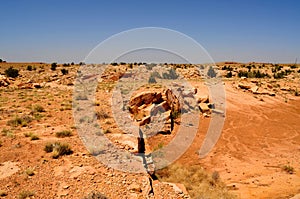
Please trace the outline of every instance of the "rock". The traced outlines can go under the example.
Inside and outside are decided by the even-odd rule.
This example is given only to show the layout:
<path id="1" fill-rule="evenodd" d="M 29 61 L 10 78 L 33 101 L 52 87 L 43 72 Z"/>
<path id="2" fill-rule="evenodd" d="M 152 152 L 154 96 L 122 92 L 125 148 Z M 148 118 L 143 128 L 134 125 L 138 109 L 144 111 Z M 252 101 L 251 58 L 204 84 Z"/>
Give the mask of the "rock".
<path id="1" fill-rule="evenodd" d="M 167 103 L 168 103 L 171 108 L 172 111 L 179 112 L 180 110 L 180 106 L 178 98 L 176 97 L 170 89 L 167 89 L 165 93 Z"/>
<path id="2" fill-rule="evenodd" d="M 38 83 L 33 83 L 33 86 L 36 88 L 42 88 L 42 86 Z"/>
<path id="3" fill-rule="evenodd" d="M 274 96 L 277 95 L 273 92 L 269 92 L 268 95 L 270 96 Z"/>
<path id="4" fill-rule="evenodd" d="M 258 86 L 253 86 L 255 87 L 251 87 L 250 90 L 251 92 L 255 94 L 258 90 Z"/>
<path id="5" fill-rule="evenodd" d="M 207 95 L 201 95 L 203 96 L 199 96 L 197 100 L 198 103 L 208 103 L 209 101 L 209 96 Z"/>
<path id="6" fill-rule="evenodd" d="M 207 104 L 209 108 L 210 109 L 215 109 L 215 104 L 213 103 L 209 103 Z"/>
<path id="7" fill-rule="evenodd" d="M 175 193 L 179 194 L 183 194 L 187 196 L 189 196 L 189 195 L 184 185 L 179 183 L 175 183 L 163 182 L 163 183 L 168 185 L 172 187 L 175 192 Z"/>
<path id="8" fill-rule="evenodd" d="M 150 104 L 156 96 L 156 93 L 154 92 L 150 92 L 150 91 L 148 92 L 143 92 L 139 94 L 131 99 L 129 104 L 131 105 L 129 106 L 136 106 L 138 107 L 144 104 Z"/>
<path id="9" fill-rule="evenodd" d="M 199 107 L 201 112 L 204 113 L 210 112 L 210 110 L 207 104 L 205 103 L 199 103 Z"/>
<path id="10" fill-rule="evenodd" d="M 136 192 L 141 193 L 142 191 L 142 189 L 140 185 L 136 183 L 132 183 L 134 184 L 130 184 L 128 188 L 131 192 Z"/>
<path id="11" fill-rule="evenodd" d="M 6 79 L 6 76 L 0 74 L 0 87 L 7 87 L 10 83 L 8 79 L 7 77 Z"/>
<path id="12" fill-rule="evenodd" d="M 183 91 L 182 94 L 183 97 L 191 97 L 191 99 L 194 95 L 194 91 Z"/>
<path id="13" fill-rule="evenodd" d="M 284 87 L 280 88 L 282 91 L 290 91 L 292 89 L 289 87 Z"/>
<path id="14" fill-rule="evenodd" d="M 238 85 L 239 88 L 247 90 L 251 88 L 251 85 L 250 85 L 243 83 L 240 82 Z"/>
<path id="15" fill-rule="evenodd" d="M 142 121 L 138 124 L 141 126 L 146 125 L 144 124 L 149 124 L 151 120 L 151 116 L 150 115 L 145 117 L 142 119 Z"/>
<path id="16" fill-rule="evenodd" d="M 171 109 L 170 108 L 169 104 L 165 101 L 164 101 L 158 105 L 154 106 L 156 105 L 154 105 L 151 111 L 151 115 L 155 115 L 159 112 L 160 112 L 162 113 L 167 111 Z"/>

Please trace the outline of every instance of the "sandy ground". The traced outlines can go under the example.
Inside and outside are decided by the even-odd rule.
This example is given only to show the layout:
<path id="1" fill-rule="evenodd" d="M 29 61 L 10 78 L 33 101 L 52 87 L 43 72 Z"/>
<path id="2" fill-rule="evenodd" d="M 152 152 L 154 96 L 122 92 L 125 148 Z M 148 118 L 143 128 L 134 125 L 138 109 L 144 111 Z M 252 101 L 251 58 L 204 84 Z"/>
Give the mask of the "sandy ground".
<path id="1" fill-rule="evenodd" d="M 300 192 L 300 131 L 299 127 L 300 115 L 300 98 L 293 98 L 286 103 L 282 99 L 266 96 L 262 102 L 249 93 L 238 91 L 230 82 L 226 82 L 226 118 L 222 134 L 216 145 L 210 153 L 205 158 L 201 159 L 197 158 L 197 151 L 201 145 L 205 134 L 209 124 L 209 119 L 202 119 L 198 135 L 193 144 L 183 157 L 178 162 L 185 164 L 200 164 L 210 171 L 218 171 L 222 179 L 235 194 L 242 198 L 288 198 Z M 294 174 L 289 174 L 281 168 L 288 165 L 292 166 L 295 170 Z"/>

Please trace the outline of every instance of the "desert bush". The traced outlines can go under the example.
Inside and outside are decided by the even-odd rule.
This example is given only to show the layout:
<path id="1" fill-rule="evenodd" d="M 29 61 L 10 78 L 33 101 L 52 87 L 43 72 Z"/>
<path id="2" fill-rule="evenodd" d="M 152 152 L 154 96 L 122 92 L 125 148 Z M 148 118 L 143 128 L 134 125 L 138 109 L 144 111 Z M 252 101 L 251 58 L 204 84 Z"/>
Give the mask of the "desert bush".
<path id="1" fill-rule="evenodd" d="M 118 66 L 118 63 L 114 62 L 115 63 L 111 63 L 112 66 Z"/>
<path id="2" fill-rule="evenodd" d="M 54 71 L 55 71 L 57 67 L 57 62 L 56 64 L 55 62 L 51 64 L 51 70 Z"/>
<path id="3" fill-rule="evenodd" d="M 154 79 L 156 78 L 151 75 L 148 80 L 149 85 L 150 84 L 154 84 L 157 83 L 156 79 Z"/>
<path id="4" fill-rule="evenodd" d="M 149 70 L 153 70 L 151 69 L 157 65 L 154 63 L 149 63 L 151 64 L 146 64 L 146 69 Z"/>
<path id="5" fill-rule="evenodd" d="M 64 69 L 61 69 L 62 74 L 64 75 L 68 74 L 69 71 L 68 70 L 63 68 Z"/>
<path id="6" fill-rule="evenodd" d="M 32 71 L 33 67 L 30 65 L 28 65 L 26 69 L 26 70 L 31 71 Z"/>
<path id="7" fill-rule="evenodd" d="M 274 75 L 272 76 L 276 79 L 280 79 L 285 77 L 285 72 L 283 71 L 280 72 L 272 74 Z"/>
<path id="8" fill-rule="evenodd" d="M 226 78 L 231 78 L 233 76 L 231 71 L 230 71 L 226 74 Z"/>
<path id="9" fill-rule="evenodd" d="M 39 140 L 39 139 L 38 135 L 34 134 L 31 132 L 29 133 L 24 133 L 25 138 L 26 137 L 30 137 L 30 140 Z"/>
<path id="10" fill-rule="evenodd" d="M 170 182 L 176 183 L 180 183 L 184 184 L 192 199 L 193 198 L 218 198 L 229 199 L 236 198 L 235 196 L 229 193 L 227 189 L 225 184 L 220 180 L 217 173 L 210 175 L 200 166 L 196 165 L 185 167 L 182 165 L 172 165 L 164 169 L 156 171 L 157 176 L 160 180 Z"/>
<path id="11" fill-rule="evenodd" d="M 6 77 L 7 76 L 13 78 L 20 76 L 19 75 L 19 70 L 12 67 L 9 67 L 9 68 L 5 70 Z"/>
<path id="12" fill-rule="evenodd" d="M 163 79 L 177 79 L 179 76 L 174 69 L 170 69 L 168 73 L 163 73 L 162 76 Z"/>
<path id="13" fill-rule="evenodd" d="M 25 115 L 24 115 L 20 117 L 16 116 L 15 118 L 8 121 L 7 120 L 7 125 L 15 127 L 19 126 L 19 125 L 23 127 L 28 125 L 28 122 L 29 124 L 32 120 L 32 117 Z"/>
<path id="14" fill-rule="evenodd" d="M 56 137 L 60 138 L 69 137 L 73 135 L 71 131 L 65 130 L 64 131 L 56 132 Z"/>
<path id="15" fill-rule="evenodd" d="M 25 190 L 19 193 L 19 199 L 26 199 L 30 197 L 34 196 L 34 192 L 26 190 Z"/>
<path id="16" fill-rule="evenodd" d="M 52 152 L 52 158 L 57 159 L 59 156 L 68 155 L 72 154 L 73 151 L 71 149 L 69 145 L 65 143 L 55 142 L 53 143 L 47 143 L 45 146 L 44 151 L 46 151 L 48 153 Z"/>
<path id="17" fill-rule="evenodd" d="M 35 112 L 33 113 L 38 112 L 40 113 L 41 112 L 45 112 L 45 109 L 40 105 L 36 105 L 32 106 L 32 112 Z"/>
<path id="18" fill-rule="evenodd" d="M 207 73 L 208 77 L 212 78 L 216 77 L 217 73 L 215 71 L 212 66 L 210 66 Z"/>
<path id="19" fill-rule="evenodd" d="M 295 170 L 294 169 L 292 166 L 288 165 L 284 165 L 282 168 L 282 170 L 283 170 L 290 174 L 293 174 Z"/>
<path id="20" fill-rule="evenodd" d="M 89 195 L 83 198 L 85 199 L 108 199 L 105 195 L 97 191 L 92 191 L 92 192 L 88 194 Z"/>
<path id="21" fill-rule="evenodd" d="M 10 130 L 4 128 L 3 130 L 2 128 L 1 134 L 2 132 L 2 136 L 10 137 L 11 138 L 15 138 L 15 137 L 14 133 Z"/>

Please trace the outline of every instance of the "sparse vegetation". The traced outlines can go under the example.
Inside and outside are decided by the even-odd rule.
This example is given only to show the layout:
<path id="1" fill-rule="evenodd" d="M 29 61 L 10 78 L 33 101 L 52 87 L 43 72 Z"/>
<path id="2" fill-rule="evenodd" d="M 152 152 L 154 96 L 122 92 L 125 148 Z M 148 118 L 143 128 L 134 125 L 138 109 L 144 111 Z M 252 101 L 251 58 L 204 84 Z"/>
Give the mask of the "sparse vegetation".
<path id="1" fill-rule="evenodd" d="M 32 107 L 32 112 L 35 112 L 33 113 L 37 112 L 42 113 L 40 112 L 45 112 L 45 109 L 40 105 L 35 105 L 33 106 Z"/>
<path id="2" fill-rule="evenodd" d="M 202 167 L 197 165 L 186 167 L 182 165 L 173 165 L 161 170 L 157 171 L 158 178 L 164 181 L 176 183 L 180 183 L 184 184 L 191 197 L 194 198 L 200 197 L 205 198 L 218 198 L 229 199 L 236 198 L 235 196 L 229 193 L 227 189 L 225 184 L 221 182 L 218 173 L 214 173 L 210 176 Z"/>
<path id="3" fill-rule="evenodd" d="M 216 77 L 217 73 L 215 71 L 212 66 L 210 66 L 207 73 L 208 77 L 212 78 Z"/>
<path id="4" fill-rule="evenodd" d="M 19 76 L 19 70 L 12 67 L 9 67 L 9 68 L 5 70 L 6 77 L 7 76 L 13 78 L 15 78 Z"/>
<path id="5" fill-rule="evenodd" d="M 28 122 L 29 124 L 32 120 L 32 117 L 25 115 L 24 115 L 20 117 L 18 116 L 15 117 L 15 118 L 8 121 L 7 120 L 7 125 L 15 127 L 20 126 L 24 127 L 28 125 Z"/>
<path id="6" fill-rule="evenodd" d="M 286 171 L 287 173 L 292 174 L 295 172 L 294 167 L 293 167 L 290 165 L 284 165 L 283 167 L 282 165 L 282 170 Z"/>
<path id="7" fill-rule="evenodd" d="M 2 132 L 2 136 L 10 137 L 11 138 L 15 138 L 15 137 L 14 133 L 10 130 L 4 128 L 3 130 L 2 128 L 1 134 Z"/>
<path id="8" fill-rule="evenodd" d="M 46 151 L 48 153 L 52 152 L 52 158 L 56 159 L 61 156 L 65 155 L 69 155 L 73 152 L 68 144 L 64 143 L 56 142 L 52 143 L 47 143 L 45 146 L 44 151 Z"/>
<path id="9" fill-rule="evenodd" d="M 151 76 L 150 75 L 148 82 L 149 84 L 153 84 L 157 83 L 155 77 Z"/>
<path id="10" fill-rule="evenodd" d="M 31 197 L 35 195 L 34 192 L 26 190 L 25 190 L 19 193 L 19 199 L 26 199 Z"/>
<path id="11" fill-rule="evenodd" d="M 55 136 L 56 134 L 56 137 L 60 138 L 69 137 L 73 135 L 71 131 L 65 130 L 64 131 L 56 132 Z"/>
<path id="12" fill-rule="evenodd" d="M 34 134 L 31 132 L 29 133 L 24 133 L 25 138 L 26 137 L 30 137 L 30 140 L 39 140 L 39 139 L 38 135 Z"/>
<path id="13" fill-rule="evenodd" d="M 92 191 L 92 192 L 88 194 L 89 195 L 83 198 L 85 199 L 108 199 L 105 195 L 97 191 Z"/>

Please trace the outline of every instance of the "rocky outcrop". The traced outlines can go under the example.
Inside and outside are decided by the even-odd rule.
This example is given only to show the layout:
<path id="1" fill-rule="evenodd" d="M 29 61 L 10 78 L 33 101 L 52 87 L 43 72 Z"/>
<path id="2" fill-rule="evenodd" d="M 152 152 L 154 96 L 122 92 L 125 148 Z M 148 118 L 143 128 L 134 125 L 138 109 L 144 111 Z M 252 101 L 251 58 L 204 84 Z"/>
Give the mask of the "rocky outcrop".
<path id="1" fill-rule="evenodd" d="M 139 126 L 142 126 L 150 123 L 152 115 L 153 116 L 155 116 L 159 114 L 166 113 L 170 115 L 167 115 L 163 116 L 166 121 L 170 119 L 170 117 L 176 113 L 180 113 L 180 106 L 178 98 L 176 97 L 170 89 L 165 89 L 167 90 L 157 91 L 145 91 L 138 94 L 130 99 L 129 106 L 129 110 L 132 115 L 133 118 L 138 122 L 139 122 Z"/>

